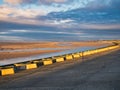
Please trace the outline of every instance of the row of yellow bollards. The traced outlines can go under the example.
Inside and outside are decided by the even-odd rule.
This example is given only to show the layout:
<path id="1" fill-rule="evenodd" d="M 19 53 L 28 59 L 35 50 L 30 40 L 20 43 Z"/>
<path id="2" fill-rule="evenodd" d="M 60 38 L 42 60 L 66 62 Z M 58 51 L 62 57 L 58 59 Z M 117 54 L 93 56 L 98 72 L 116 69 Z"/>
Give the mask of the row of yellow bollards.
<path id="1" fill-rule="evenodd" d="M 4 66 L 0 67 L 0 75 L 2 76 L 14 74 L 18 71 L 23 70 L 32 69 L 37 68 L 43 65 L 48 65 L 58 62 L 62 62 L 66 60 L 73 60 L 81 58 L 81 57 L 91 55 L 102 52 L 118 48 L 120 47 L 117 45 L 113 45 L 115 46 L 110 46 L 102 48 L 99 48 L 94 50 L 90 50 L 82 52 L 73 53 L 71 54 L 67 54 L 65 55 L 52 57 L 43 59 L 36 60 L 32 60 L 28 62 L 24 62 L 13 64 L 14 65 Z"/>

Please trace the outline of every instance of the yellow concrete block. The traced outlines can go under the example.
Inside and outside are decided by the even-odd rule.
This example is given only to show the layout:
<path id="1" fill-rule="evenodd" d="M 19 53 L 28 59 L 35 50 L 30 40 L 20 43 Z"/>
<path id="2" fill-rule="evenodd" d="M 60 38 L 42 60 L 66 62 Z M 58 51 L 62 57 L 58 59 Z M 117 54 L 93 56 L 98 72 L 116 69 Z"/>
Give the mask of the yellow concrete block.
<path id="1" fill-rule="evenodd" d="M 64 58 L 63 57 L 62 57 L 55 58 L 55 61 L 58 62 L 63 62 L 64 60 Z"/>
<path id="2" fill-rule="evenodd" d="M 110 50 L 113 49 L 120 47 L 117 45 L 118 46 L 113 46 L 109 47 Z"/>
<path id="3" fill-rule="evenodd" d="M 14 70 L 14 68 L 8 68 L 6 69 L 1 69 L 0 72 L 2 76 L 6 75 L 10 75 L 15 73 Z"/>
<path id="4" fill-rule="evenodd" d="M 74 53 L 76 54 L 72 54 L 74 58 L 80 58 L 80 57 L 79 53 Z"/>
<path id="5" fill-rule="evenodd" d="M 99 50 L 102 52 L 105 50 L 103 49 Z"/>
<path id="6" fill-rule="evenodd" d="M 83 55 L 84 56 L 88 55 L 87 52 L 84 52 Z"/>
<path id="7" fill-rule="evenodd" d="M 83 52 L 83 56 L 91 55 L 94 54 L 98 53 L 98 50 L 91 50 Z"/>
<path id="8" fill-rule="evenodd" d="M 52 59 L 46 59 L 48 60 L 43 60 L 43 65 L 48 65 L 53 64 L 53 63 Z"/>
<path id="9" fill-rule="evenodd" d="M 89 55 L 93 53 L 93 51 L 85 51 L 84 53 L 83 51 L 83 56 L 85 56 Z"/>
<path id="10" fill-rule="evenodd" d="M 98 53 L 103 51 L 100 49 L 97 50 Z"/>
<path id="11" fill-rule="evenodd" d="M 99 52 L 98 51 L 97 49 L 95 50 L 94 51 L 95 54 Z"/>
<path id="12" fill-rule="evenodd" d="M 15 68 L 18 70 L 22 70 L 26 69 L 26 64 L 24 63 L 16 63 L 18 64 L 14 64 Z"/>
<path id="13" fill-rule="evenodd" d="M 42 61 L 39 60 L 35 60 L 37 61 L 33 61 L 31 62 L 38 63 Z"/>
<path id="14" fill-rule="evenodd" d="M 66 60 L 72 60 L 73 59 L 72 54 L 71 55 L 67 55 L 65 56 Z"/>
<path id="15" fill-rule="evenodd" d="M 95 51 L 94 49 L 93 54 L 96 54 L 96 50 Z"/>
<path id="16" fill-rule="evenodd" d="M 95 54 L 96 50 L 92 50 L 92 54 Z"/>
<path id="17" fill-rule="evenodd" d="M 92 51 L 89 51 L 89 55 L 90 55 L 94 54 L 94 50 L 90 50 Z"/>
<path id="18" fill-rule="evenodd" d="M 104 48 L 103 47 L 102 51 L 106 51 L 108 49 Z"/>
<path id="19" fill-rule="evenodd" d="M 37 68 L 37 66 L 34 62 L 33 64 L 26 64 L 26 69 L 32 69 Z"/>
<path id="20" fill-rule="evenodd" d="M 13 64 L 17 67 L 22 66 L 25 66 L 25 64 L 21 63 L 17 63 L 19 64 Z"/>
<path id="21" fill-rule="evenodd" d="M 83 56 L 83 52 L 81 52 L 79 54 L 81 58 Z"/>

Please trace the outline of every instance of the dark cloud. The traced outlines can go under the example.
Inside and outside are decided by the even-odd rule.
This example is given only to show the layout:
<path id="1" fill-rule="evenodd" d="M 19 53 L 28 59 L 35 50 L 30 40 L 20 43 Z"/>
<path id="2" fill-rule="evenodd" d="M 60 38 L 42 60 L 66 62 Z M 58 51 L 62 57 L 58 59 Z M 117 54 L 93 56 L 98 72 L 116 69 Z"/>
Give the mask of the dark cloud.
<path id="1" fill-rule="evenodd" d="M 31 25 L 27 24 L 22 24 L 14 23 L 10 22 L 0 21 L 0 31 L 2 31 L 14 29 L 20 29 L 18 30 L 23 29 L 33 29 L 31 30 L 38 29 L 47 30 L 51 29 L 55 29 L 55 27 L 50 26 L 52 27 L 48 26 L 38 25 L 33 25 L 29 24 Z"/>
<path id="2" fill-rule="evenodd" d="M 78 6 L 83 5 L 86 7 L 97 9 L 96 8 L 112 7 L 116 8 L 120 8 L 120 0 L 12 0 L 14 1 L 10 0 L 4 0 L 5 3 L 11 4 L 15 5 L 13 4 L 19 4 L 23 5 L 26 4 L 24 5 L 28 4 L 27 5 L 31 4 L 42 5 L 49 5 L 55 3 L 60 4 L 64 4 L 69 5 L 71 3 L 75 3 L 77 5 L 78 3 Z"/>
<path id="3" fill-rule="evenodd" d="M 69 19 L 73 20 L 77 23 L 110 23 L 108 24 L 112 23 L 116 24 L 114 23 L 120 23 L 120 14 L 119 10 L 109 9 L 92 10 L 91 9 L 83 8 L 81 8 L 83 9 L 79 8 L 81 9 L 68 10 L 70 11 L 62 12 L 54 12 L 50 13 L 46 16 L 38 16 L 37 19 L 44 20 L 57 20 L 57 21 Z"/>
<path id="4" fill-rule="evenodd" d="M 16 4 L 18 5 L 18 4 L 24 5 L 24 4 L 38 4 L 39 6 L 40 4 L 46 4 L 47 5 L 47 4 L 52 4 L 52 3 L 65 3 L 68 2 L 69 0 L 13 0 L 12 2 L 11 0 L 4 0 L 4 2 L 9 4 L 13 4 L 14 6 Z M 71 0 L 70 1 L 71 1 Z"/>
<path id="5" fill-rule="evenodd" d="M 120 9 L 120 0 L 96 0 L 89 2 L 86 6 L 87 8 L 96 9 L 103 9 L 107 8 L 110 9 L 111 8 Z"/>
<path id="6" fill-rule="evenodd" d="M 70 19 L 74 20 L 78 23 L 82 23 L 86 22 L 91 23 L 120 23 L 120 0 L 96 0 L 90 1 L 88 0 L 88 4 L 85 5 L 87 6 L 83 8 L 79 8 L 71 10 L 70 10 L 63 12 L 52 12 L 50 13 L 46 16 L 37 16 L 37 19 L 44 20 L 59 20 L 57 21 L 64 19 L 62 20 L 66 19 Z"/>
<path id="7" fill-rule="evenodd" d="M 112 0 L 111 3 L 111 5 L 112 7 L 120 10 L 120 0 Z"/>

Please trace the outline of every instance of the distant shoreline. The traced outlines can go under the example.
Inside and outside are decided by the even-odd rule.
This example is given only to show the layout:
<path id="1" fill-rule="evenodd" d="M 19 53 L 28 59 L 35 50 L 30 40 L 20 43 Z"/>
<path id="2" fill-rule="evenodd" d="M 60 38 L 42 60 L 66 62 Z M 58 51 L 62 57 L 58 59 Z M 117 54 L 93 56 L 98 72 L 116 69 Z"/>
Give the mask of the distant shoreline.
<path id="1" fill-rule="evenodd" d="M 112 45 L 113 43 L 113 41 L 83 41 L 79 42 L 14 42 L 0 43 L 0 51 L 1 49 L 0 56 L 0 60 L 10 59 L 12 58 L 27 57 L 34 55 L 38 55 L 51 53 L 56 52 L 62 51 L 70 49 L 74 49 L 80 47 L 90 47 L 88 46 L 92 47 L 101 46 L 108 45 Z M 11 52 L 8 51 L 10 50 Z M 4 52 L 5 51 L 7 52 Z"/>

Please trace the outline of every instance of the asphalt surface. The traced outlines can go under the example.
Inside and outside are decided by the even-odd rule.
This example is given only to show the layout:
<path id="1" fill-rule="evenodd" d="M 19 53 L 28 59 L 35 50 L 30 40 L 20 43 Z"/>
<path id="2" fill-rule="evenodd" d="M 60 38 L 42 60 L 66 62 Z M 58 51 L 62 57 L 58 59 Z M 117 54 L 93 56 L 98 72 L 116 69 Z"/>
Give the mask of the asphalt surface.
<path id="1" fill-rule="evenodd" d="M 57 63 L 47 66 L 43 66 L 39 68 L 35 69 L 22 71 L 13 75 L 1 77 L 0 75 L 0 90 L 120 90 L 120 50 L 117 51 L 115 51 L 108 54 L 104 54 L 101 56 L 98 55 L 94 57 L 91 56 L 91 57 L 84 58 L 84 60 L 77 60 L 67 61 L 59 63 Z"/>

